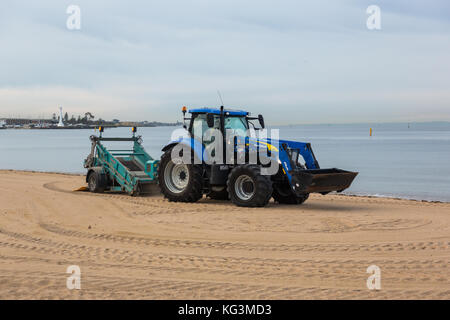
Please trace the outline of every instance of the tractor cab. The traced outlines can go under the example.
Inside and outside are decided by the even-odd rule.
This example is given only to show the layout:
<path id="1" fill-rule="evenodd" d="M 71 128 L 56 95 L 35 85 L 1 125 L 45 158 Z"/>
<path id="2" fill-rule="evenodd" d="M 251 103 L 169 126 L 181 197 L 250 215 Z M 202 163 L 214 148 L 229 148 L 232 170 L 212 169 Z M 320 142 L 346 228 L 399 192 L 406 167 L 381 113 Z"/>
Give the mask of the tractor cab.
<path id="1" fill-rule="evenodd" d="M 190 123 L 185 127 L 188 131 L 191 137 L 197 138 L 198 140 L 202 140 L 204 133 L 209 129 L 216 129 L 221 131 L 224 137 L 226 132 L 231 130 L 233 134 L 243 136 L 247 135 L 248 130 L 252 128 L 256 130 L 264 128 L 264 120 L 262 115 L 255 117 L 251 117 L 249 112 L 238 110 L 224 109 L 221 106 L 221 109 L 201 108 L 188 110 L 192 117 L 188 118 L 185 117 L 186 109 L 183 108 L 184 120 Z M 254 123 L 255 119 L 259 121 L 259 127 Z"/>

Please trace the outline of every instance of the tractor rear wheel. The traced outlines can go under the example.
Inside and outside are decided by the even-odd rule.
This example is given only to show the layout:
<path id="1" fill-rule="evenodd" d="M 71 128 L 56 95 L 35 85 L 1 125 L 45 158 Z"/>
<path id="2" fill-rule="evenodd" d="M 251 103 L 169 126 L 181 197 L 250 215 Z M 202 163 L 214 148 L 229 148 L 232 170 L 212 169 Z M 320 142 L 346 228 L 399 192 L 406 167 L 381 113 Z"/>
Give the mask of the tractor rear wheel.
<path id="1" fill-rule="evenodd" d="M 269 201 L 272 194 L 272 183 L 269 177 L 261 175 L 259 165 L 241 165 L 236 167 L 230 172 L 227 183 L 227 190 L 231 200 L 235 205 L 245 207 L 264 207 Z"/>
<path id="2" fill-rule="evenodd" d="M 106 187 L 106 176 L 105 174 L 101 172 L 101 168 L 95 168 L 89 172 L 87 179 L 89 191 L 93 193 L 103 193 Z"/>
<path id="3" fill-rule="evenodd" d="M 164 196 L 166 198 L 170 201 L 177 202 L 195 202 L 202 198 L 203 194 L 203 184 L 202 167 L 198 165 L 179 163 L 174 162 L 171 157 L 171 149 L 163 153 L 158 169 L 158 177 L 160 189 Z"/>
<path id="4" fill-rule="evenodd" d="M 289 185 L 274 185 L 272 197 L 273 197 L 275 201 L 281 204 L 301 204 L 307 200 L 309 196 L 308 192 L 300 196 L 295 195 L 293 191 L 290 189 Z"/>

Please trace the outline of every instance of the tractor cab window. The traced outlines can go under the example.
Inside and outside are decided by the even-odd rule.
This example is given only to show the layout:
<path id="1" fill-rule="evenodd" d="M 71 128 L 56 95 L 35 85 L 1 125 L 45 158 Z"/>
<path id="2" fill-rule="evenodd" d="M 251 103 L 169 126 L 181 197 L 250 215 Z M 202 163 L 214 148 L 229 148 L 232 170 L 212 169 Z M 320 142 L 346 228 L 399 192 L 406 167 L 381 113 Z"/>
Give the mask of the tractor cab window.
<path id="1" fill-rule="evenodd" d="M 236 134 L 243 136 L 246 136 L 246 133 L 248 129 L 248 126 L 246 117 L 238 117 L 234 116 L 236 117 L 226 117 L 225 120 L 225 125 L 224 123 L 225 130 L 232 130 L 233 133 Z"/>
<path id="2" fill-rule="evenodd" d="M 202 140 L 206 144 L 210 143 L 213 141 L 208 141 L 204 136 L 206 131 L 209 129 L 206 118 L 206 114 L 199 114 L 194 118 L 192 126 L 192 132 L 195 139 Z M 215 121 L 214 122 L 214 129 L 220 129 L 220 118 L 218 115 L 214 117 Z"/>
<path id="3" fill-rule="evenodd" d="M 246 117 L 233 116 L 225 117 L 224 129 L 227 131 L 231 130 L 234 135 L 242 136 L 246 136 L 248 126 Z M 192 125 L 192 133 L 194 137 L 199 140 L 203 140 L 203 143 L 208 144 L 212 142 L 214 138 L 212 140 L 208 140 L 205 136 L 205 132 L 209 129 L 206 118 L 206 114 L 198 114 L 194 119 Z M 220 130 L 220 115 L 214 115 L 214 125 L 213 129 Z"/>
<path id="4" fill-rule="evenodd" d="M 206 115 L 204 114 L 198 114 L 193 121 L 192 128 L 192 132 L 194 136 L 194 137 L 199 138 L 203 135 L 203 131 L 204 133 L 208 128 L 206 120 Z"/>

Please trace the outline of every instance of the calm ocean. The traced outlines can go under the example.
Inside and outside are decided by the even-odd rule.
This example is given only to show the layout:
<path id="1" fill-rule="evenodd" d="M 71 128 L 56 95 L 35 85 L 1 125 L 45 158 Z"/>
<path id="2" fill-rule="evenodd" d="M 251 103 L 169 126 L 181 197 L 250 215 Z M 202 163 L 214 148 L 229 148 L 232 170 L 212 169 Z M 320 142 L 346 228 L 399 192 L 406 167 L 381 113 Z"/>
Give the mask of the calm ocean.
<path id="1" fill-rule="evenodd" d="M 344 193 L 351 194 L 395 197 L 421 200 L 444 201 L 450 202 L 450 123 L 422 123 L 400 124 L 387 124 L 317 125 L 280 126 L 280 138 L 310 142 L 322 168 L 333 167 L 360 172 L 351 188 Z M 8 130 L 0 130 L 0 169 L 10 169 L 78 173 L 83 173 L 83 161 L 90 150 L 89 136 L 96 133 L 92 130 Z M 155 128 L 139 128 L 138 133 L 143 137 L 145 149 L 155 158 L 160 158 L 161 149 L 168 141 L 174 127 L 157 127 Z M 105 131 L 105 136 L 130 136 L 130 128 L 117 128 Z M 373 137 L 369 136 L 369 127 L 373 127 Z"/>

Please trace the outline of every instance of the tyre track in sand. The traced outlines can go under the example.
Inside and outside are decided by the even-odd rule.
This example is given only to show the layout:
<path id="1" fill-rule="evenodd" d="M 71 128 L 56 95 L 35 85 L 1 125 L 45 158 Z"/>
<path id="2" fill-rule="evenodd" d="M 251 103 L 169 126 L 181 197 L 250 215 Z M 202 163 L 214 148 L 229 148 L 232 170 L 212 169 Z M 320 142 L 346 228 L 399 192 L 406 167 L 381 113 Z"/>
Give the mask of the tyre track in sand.
<path id="1" fill-rule="evenodd" d="M 129 269 L 144 269 L 148 268 L 155 271 L 166 271 L 196 273 L 210 273 L 215 274 L 219 273 L 232 276 L 248 276 L 265 279 L 273 277 L 278 278 L 299 278 L 304 277 L 309 278 L 318 277 L 324 279 L 350 280 L 355 279 L 355 273 L 363 271 L 369 264 L 389 265 L 389 269 L 398 271 L 405 270 L 405 276 L 392 278 L 385 277 L 385 280 L 396 281 L 412 281 L 411 272 L 423 275 L 419 280 L 428 281 L 447 281 L 449 274 L 449 263 L 444 260 L 399 260 L 379 259 L 363 260 L 345 258 L 324 260 L 316 259 L 279 259 L 235 257 L 213 257 L 194 255 L 166 254 L 160 253 L 156 254 L 135 250 L 129 250 L 106 247 L 89 246 L 33 237 L 32 236 L 10 232 L 0 229 L 0 234 L 15 239 L 32 243 L 32 245 L 20 244 L 14 242 L 0 241 L 0 246 L 39 253 L 70 257 L 91 266 L 93 261 L 103 260 L 119 262 L 123 265 L 112 265 L 108 263 L 103 263 L 104 267 L 117 267 Z M 442 274 L 442 270 L 448 271 Z M 363 272 L 362 277 L 366 277 Z"/>
<path id="2" fill-rule="evenodd" d="M 140 213 L 132 213 L 138 215 L 172 214 L 187 213 L 196 213 L 209 212 L 220 209 L 230 212 L 237 211 L 241 211 L 241 208 L 230 206 L 225 202 L 215 202 L 206 204 L 202 203 L 183 203 L 178 210 L 178 208 L 172 208 L 168 210 L 167 205 L 167 201 L 161 197 L 154 196 L 148 197 L 133 197 L 125 194 L 115 193 L 103 193 L 77 192 L 61 188 L 55 185 L 61 181 L 55 181 L 43 184 L 43 188 L 53 191 L 64 193 L 76 196 L 82 196 L 93 197 L 108 200 L 118 200 L 130 204 L 136 205 L 147 208 L 151 206 L 150 210 Z M 247 210 L 256 210 L 253 208 L 247 208 Z"/>
<path id="3" fill-rule="evenodd" d="M 332 296 L 342 299 L 386 299 L 390 298 L 401 299 L 447 299 L 450 295 L 450 290 L 440 289 L 428 289 L 424 290 L 410 289 L 404 290 L 398 289 L 375 291 L 370 291 L 362 289 L 357 289 L 322 287 L 271 286 L 256 284 L 252 285 L 246 284 L 235 284 L 218 281 L 214 283 L 202 281 L 195 281 L 160 279 L 130 279 L 125 277 L 89 276 L 82 283 L 82 290 L 66 291 L 61 294 L 61 298 L 73 298 L 96 299 L 100 298 L 113 299 L 119 299 L 125 297 L 129 299 L 143 298 L 148 299 L 200 299 L 206 296 L 216 299 L 227 299 L 230 291 L 234 293 L 236 299 L 244 299 L 250 295 L 256 299 L 323 299 Z M 12 293 L 32 297 L 36 299 L 52 299 L 52 295 L 47 293 L 60 290 L 62 283 L 58 279 L 59 273 L 42 273 L 38 275 L 20 276 L 9 274 L 0 274 L 0 284 L 11 288 Z"/>
<path id="4" fill-rule="evenodd" d="M 49 232 L 64 236 L 85 239 L 91 239 L 115 242 L 120 243 L 133 244 L 157 247 L 159 246 L 168 247 L 186 247 L 198 249 L 210 249 L 243 250 L 249 251 L 308 252 L 314 251 L 325 252 L 357 252 L 361 251 L 370 252 L 383 252 L 387 251 L 392 252 L 398 251 L 425 250 L 445 250 L 449 249 L 450 241 L 407 242 L 387 243 L 366 245 L 344 244 L 304 244 L 282 245 L 269 244 L 265 245 L 261 244 L 237 242 L 204 241 L 194 240 L 170 239 L 155 239 L 131 236 L 122 236 L 118 235 L 90 233 L 67 229 L 55 225 L 45 224 L 41 224 L 40 227 Z"/>

